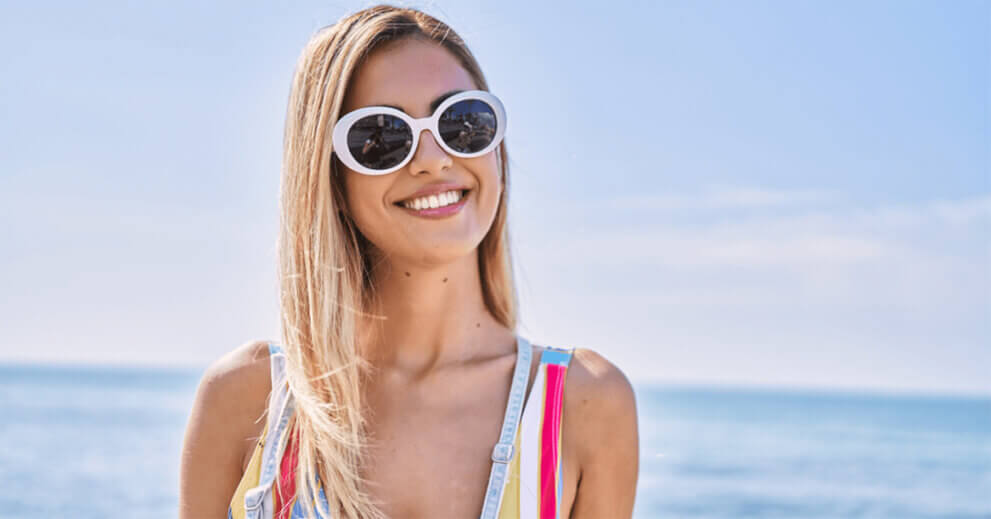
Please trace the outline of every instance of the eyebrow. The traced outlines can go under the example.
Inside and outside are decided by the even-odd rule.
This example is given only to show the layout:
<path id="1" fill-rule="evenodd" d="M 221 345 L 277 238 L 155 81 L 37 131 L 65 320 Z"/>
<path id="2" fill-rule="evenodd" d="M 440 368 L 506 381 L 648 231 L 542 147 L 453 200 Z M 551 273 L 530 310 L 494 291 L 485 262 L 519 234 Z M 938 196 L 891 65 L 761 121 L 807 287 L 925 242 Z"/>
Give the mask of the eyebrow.
<path id="1" fill-rule="evenodd" d="M 447 99 L 452 96 L 465 91 L 458 89 L 456 90 L 452 90 L 443 94 L 439 96 L 430 103 L 429 108 L 429 112 L 432 114 L 438 107 L 441 104 Z M 378 105 L 379 106 L 384 106 L 396 109 L 405 112 L 401 107 L 393 105 L 386 104 Z"/>

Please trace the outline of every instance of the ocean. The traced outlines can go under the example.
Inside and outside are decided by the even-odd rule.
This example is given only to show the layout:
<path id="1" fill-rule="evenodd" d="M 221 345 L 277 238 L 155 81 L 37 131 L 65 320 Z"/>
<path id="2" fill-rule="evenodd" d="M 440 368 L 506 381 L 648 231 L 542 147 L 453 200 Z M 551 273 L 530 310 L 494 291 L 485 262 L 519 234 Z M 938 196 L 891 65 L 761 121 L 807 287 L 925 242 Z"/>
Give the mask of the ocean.
<path id="1" fill-rule="evenodd" d="M 927 396 L 839 392 L 635 385 L 639 410 L 641 462 L 634 518 L 737 518 L 991 518 L 991 397 Z M 177 514 L 179 453 L 186 422 L 200 373 L 192 370 L 26 365 L 0 365 L 0 518 L 174 518 Z"/>

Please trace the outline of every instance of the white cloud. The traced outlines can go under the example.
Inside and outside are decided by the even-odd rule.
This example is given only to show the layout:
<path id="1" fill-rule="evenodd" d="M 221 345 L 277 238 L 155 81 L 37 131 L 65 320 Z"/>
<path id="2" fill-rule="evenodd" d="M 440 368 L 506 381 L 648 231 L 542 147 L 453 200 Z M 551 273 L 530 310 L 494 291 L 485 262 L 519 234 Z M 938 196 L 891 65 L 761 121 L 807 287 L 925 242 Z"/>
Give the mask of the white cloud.
<path id="1" fill-rule="evenodd" d="M 553 221 L 542 228 L 525 228 L 519 254 L 523 303 L 533 334 L 547 341 L 592 347 L 630 363 L 626 367 L 631 376 L 648 379 L 752 382 L 959 390 L 991 390 L 991 382 L 982 374 L 991 368 L 991 325 L 986 324 L 991 311 L 991 196 L 859 208 L 837 197 L 812 209 L 782 202 L 790 197 L 779 191 L 774 211 L 739 211 L 741 206 L 723 204 L 718 200 L 747 199 L 724 191 L 708 197 L 671 195 L 668 200 L 684 199 L 663 209 L 711 207 L 699 218 L 641 218 L 622 228 L 583 222 L 584 233 L 553 232 Z M 565 209 L 559 213 L 570 217 L 579 213 Z M 616 200 L 595 207 L 616 207 Z"/>
<path id="2" fill-rule="evenodd" d="M 736 187 L 723 184 L 710 184 L 703 187 L 700 193 L 658 194 L 641 194 L 618 197 L 602 201 L 602 207 L 611 209 L 696 210 L 739 209 L 796 206 L 828 202 L 837 198 L 837 192 L 822 190 L 790 190 L 744 187 Z"/>

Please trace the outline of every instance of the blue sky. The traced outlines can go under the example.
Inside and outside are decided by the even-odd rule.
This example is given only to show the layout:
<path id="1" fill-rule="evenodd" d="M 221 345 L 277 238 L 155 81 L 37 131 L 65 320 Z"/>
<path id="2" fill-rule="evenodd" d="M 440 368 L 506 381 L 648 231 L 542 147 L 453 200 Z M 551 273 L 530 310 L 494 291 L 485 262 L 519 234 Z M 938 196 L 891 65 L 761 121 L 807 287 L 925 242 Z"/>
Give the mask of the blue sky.
<path id="1" fill-rule="evenodd" d="M 991 5 L 986 2 L 595 2 L 562 10 L 537 2 L 433 2 L 408 2 L 447 21 L 467 40 L 509 113 L 507 138 L 512 164 L 511 220 L 522 303 L 522 332 L 536 342 L 597 349 L 637 382 L 653 381 L 853 388 L 905 391 L 991 392 L 991 136 L 990 124 Z M 294 62 L 310 33 L 369 2 L 295 2 L 293 8 L 245 2 L 74 3 L 34 2 L 0 7 L 0 140 L 0 330 L 0 361 L 48 361 L 201 366 L 248 339 L 278 337 L 275 267 L 278 177 L 285 103 Z"/>

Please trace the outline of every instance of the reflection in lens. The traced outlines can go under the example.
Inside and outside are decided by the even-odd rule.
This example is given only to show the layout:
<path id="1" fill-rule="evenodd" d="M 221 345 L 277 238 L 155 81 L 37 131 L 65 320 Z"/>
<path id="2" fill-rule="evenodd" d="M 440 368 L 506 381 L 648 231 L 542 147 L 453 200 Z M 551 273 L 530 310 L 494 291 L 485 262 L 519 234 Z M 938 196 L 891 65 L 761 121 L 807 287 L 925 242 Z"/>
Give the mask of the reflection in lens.
<path id="1" fill-rule="evenodd" d="M 497 125 L 495 111 L 490 105 L 483 101 L 476 99 L 465 99 L 454 104 L 444 111 L 439 120 L 439 130 L 442 138 L 446 144 L 456 151 L 462 153 L 472 153 L 480 151 L 487 147 L 495 137 Z"/>
<path id="2" fill-rule="evenodd" d="M 347 138 L 347 143 L 351 154 L 359 164 L 368 168 L 381 170 L 390 168 L 400 163 L 409 154 L 412 144 L 412 132 L 408 125 L 401 119 L 392 115 L 384 114 L 378 114 L 361 118 L 350 127 Z"/>

